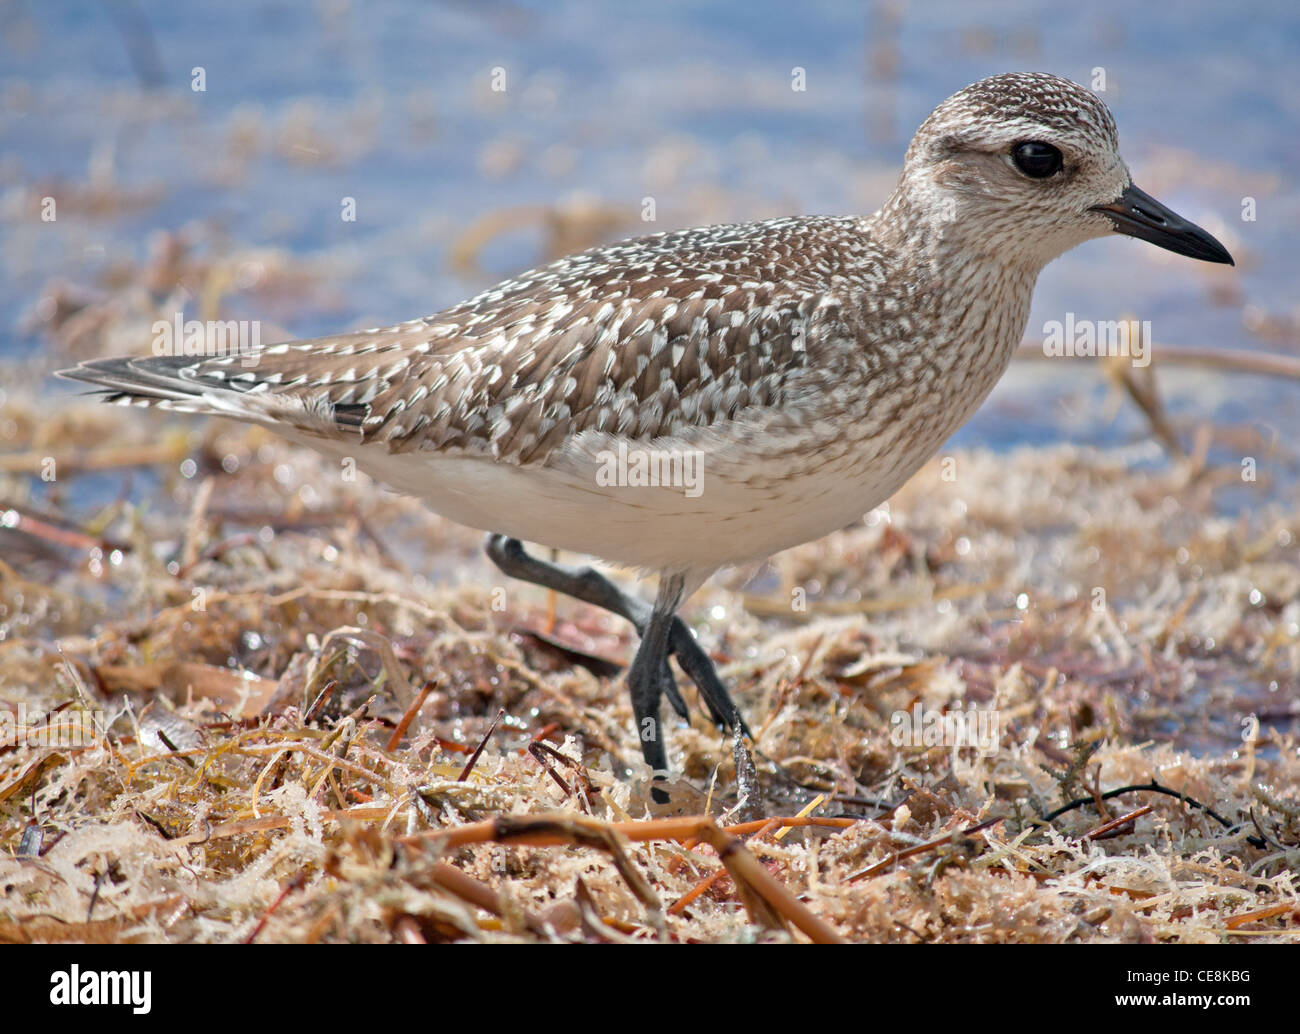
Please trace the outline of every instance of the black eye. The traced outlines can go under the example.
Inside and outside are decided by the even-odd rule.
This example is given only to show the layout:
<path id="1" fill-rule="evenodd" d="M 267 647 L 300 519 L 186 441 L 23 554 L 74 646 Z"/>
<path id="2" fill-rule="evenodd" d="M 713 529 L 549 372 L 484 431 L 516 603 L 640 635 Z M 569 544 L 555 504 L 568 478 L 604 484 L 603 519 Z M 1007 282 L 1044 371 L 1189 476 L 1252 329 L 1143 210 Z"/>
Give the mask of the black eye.
<path id="1" fill-rule="evenodd" d="M 1028 141 L 1016 145 L 1011 152 L 1014 163 L 1020 171 L 1030 178 L 1041 179 L 1049 177 L 1062 169 L 1063 165 L 1062 153 L 1054 146 L 1040 141 Z"/>

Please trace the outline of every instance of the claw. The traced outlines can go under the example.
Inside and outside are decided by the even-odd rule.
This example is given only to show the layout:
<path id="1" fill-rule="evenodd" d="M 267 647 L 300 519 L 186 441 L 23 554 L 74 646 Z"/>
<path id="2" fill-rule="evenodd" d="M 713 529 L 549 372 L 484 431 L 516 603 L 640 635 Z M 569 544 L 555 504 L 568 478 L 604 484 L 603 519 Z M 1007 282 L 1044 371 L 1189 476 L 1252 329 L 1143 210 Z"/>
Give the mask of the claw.
<path id="1" fill-rule="evenodd" d="M 682 670 L 695 684 L 711 721 L 722 730 L 733 730 L 738 722 L 742 733 L 752 737 L 712 662 L 683 622 L 673 614 L 678 599 L 667 602 L 662 597 L 655 608 L 625 593 L 591 567 L 576 568 L 542 561 L 529 555 L 518 540 L 502 535 L 489 535 L 486 548 L 489 558 L 507 575 L 564 594 L 616 614 L 632 623 L 642 640 L 627 676 L 644 757 L 653 770 L 665 770 L 667 764 L 659 718 L 659 700 L 666 696 L 675 713 L 686 719 L 690 711 L 676 684 L 668 658 L 675 655 Z M 656 801 L 665 802 L 668 797 L 657 790 L 652 793 Z M 652 640 L 658 644 L 647 651 L 647 643 Z"/>

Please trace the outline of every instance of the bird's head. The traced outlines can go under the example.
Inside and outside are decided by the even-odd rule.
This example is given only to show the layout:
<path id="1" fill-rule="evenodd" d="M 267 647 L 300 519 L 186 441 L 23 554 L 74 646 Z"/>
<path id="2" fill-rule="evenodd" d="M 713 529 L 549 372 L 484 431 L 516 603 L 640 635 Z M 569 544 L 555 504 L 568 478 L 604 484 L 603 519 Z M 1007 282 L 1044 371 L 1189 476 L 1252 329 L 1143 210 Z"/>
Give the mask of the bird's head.
<path id="1" fill-rule="evenodd" d="M 1038 268 L 1079 243 L 1115 232 L 1146 240 L 1168 250 L 1210 262 L 1233 263 L 1229 253 L 1211 235 L 1136 188 L 1119 152 L 1117 131 L 1109 109 L 1095 94 L 1068 80 L 1047 74 L 1010 73 L 986 78 L 954 94 L 935 109 L 917 131 L 908 150 L 898 193 L 911 210 L 926 213 L 937 236 L 964 250 L 996 255 L 1003 261 Z"/>

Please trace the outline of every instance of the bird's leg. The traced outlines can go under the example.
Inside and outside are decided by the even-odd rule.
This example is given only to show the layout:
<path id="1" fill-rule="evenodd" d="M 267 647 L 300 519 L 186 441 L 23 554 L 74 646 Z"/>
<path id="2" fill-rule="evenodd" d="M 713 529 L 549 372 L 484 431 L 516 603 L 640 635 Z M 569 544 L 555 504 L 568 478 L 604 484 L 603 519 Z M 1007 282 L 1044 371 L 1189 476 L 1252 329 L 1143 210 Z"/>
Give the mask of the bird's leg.
<path id="1" fill-rule="evenodd" d="M 529 555 L 518 540 L 502 535 L 489 535 L 486 547 L 487 554 L 497 567 L 509 576 L 556 591 L 616 614 L 631 622 L 641 637 L 645 638 L 653 609 L 643 601 L 625 593 L 592 567 L 572 567 L 541 561 Z M 672 617 L 668 645 L 683 670 L 698 687 L 711 719 L 717 725 L 730 731 L 738 722 L 745 735 L 749 733 L 710 659 L 680 618 Z M 687 711 L 669 671 L 664 691 L 678 714 L 686 719 Z M 662 660 L 667 671 L 667 655 Z"/>
<path id="2" fill-rule="evenodd" d="M 653 772 L 660 773 L 667 771 L 667 758 L 659 712 L 659 702 L 662 695 L 670 691 L 672 677 L 667 662 L 671 632 L 675 611 L 683 595 L 683 581 L 680 575 L 662 577 L 654 607 L 627 675 L 637 733 L 640 740 L 644 759 Z M 659 803 L 666 803 L 669 796 L 661 789 L 652 787 L 652 797 Z"/>
<path id="3" fill-rule="evenodd" d="M 632 623 L 640 636 L 644 639 L 652 609 L 642 601 L 625 594 L 591 567 L 575 568 L 543 561 L 529 555 L 518 540 L 499 535 L 490 535 L 486 547 L 489 558 L 508 576 L 544 587 L 591 604 L 623 617 Z M 666 651 L 662 658 L 663 672 L 663 690 L 675 712 L 684 719 L 689 718 L 689 711 L 672 678 Z"/>

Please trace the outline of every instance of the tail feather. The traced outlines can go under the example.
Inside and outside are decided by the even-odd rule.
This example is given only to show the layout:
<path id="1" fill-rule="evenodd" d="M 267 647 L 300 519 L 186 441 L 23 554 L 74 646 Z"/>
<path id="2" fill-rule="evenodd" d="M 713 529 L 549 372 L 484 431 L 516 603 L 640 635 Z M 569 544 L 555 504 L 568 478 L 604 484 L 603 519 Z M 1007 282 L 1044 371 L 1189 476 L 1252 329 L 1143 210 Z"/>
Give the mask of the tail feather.
<path id="1" fill-rule="evenodd" d="M 94 359 L 58 373 L 62 377 L 87 383 L 107 402 L 155 407 L 176 411 L 223 416 L 279 428 L 286 426 L 325 437 L 375 434 L 386 431 L 385 421 L 424 399 L 426 409 L 436 410 L 441 400 L 433 399 L 416 374 L 424 374 L 444 387 L 448 384 L 447 360 L 428 357 L 432 346 L 428 324 L 422 320 L 391 327 L 327 338 L 281 343 L 247 352 L 202 356 L 146 356 Z M 395 426 L 401 432 L 430 423 L 430 417 L 423 413 Z M 466 373 L 471 366 L 462 358 L 453 372 Z M 462 398 L 470 389 L 463 384 L 455 389 Z"/>
<path id="2" fill-rule="evenodd" d="M 351 424 L 338 418 L 330 400 L 323 394 L 282 394 L 271 391 L 271 384 L 250 372 L 230 374 L 224 370 L 219 378 L 205 376 L 205 364 L 185 356 L 106 358 L 86 361 L 73 368 L 58 371 L 58 376 L 91 384 L 105 402 L 127 405 L 141 405 L 182 412 L 222 416 L 237 420 L 260 423 L 282 431 L 289 427 L 319 435 L 331 435 Z"/>
<path id="3" fill-rule="evenodd" d="M 193 358 L 180 356 L 120 357 L 91 360 L 72 368 L 58 371 L 58 376 L 92 384 L 107 402 L 175 402 L 195 399 L 210 390 L 211 386 L 196 379 L 192 374 L 195 364 Z"/>

